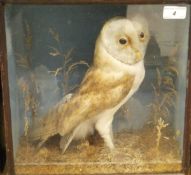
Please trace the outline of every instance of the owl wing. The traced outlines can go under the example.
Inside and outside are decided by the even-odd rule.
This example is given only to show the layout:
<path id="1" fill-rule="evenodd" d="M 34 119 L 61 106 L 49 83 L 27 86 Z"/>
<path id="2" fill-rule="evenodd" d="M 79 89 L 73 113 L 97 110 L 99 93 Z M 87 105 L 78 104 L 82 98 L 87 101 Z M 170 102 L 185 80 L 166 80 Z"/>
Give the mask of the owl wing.
<path id="1" fill-rule="evenodd" d="M 57 126 L 60 135 L 65 135 L 69 133 L 80 123 L 97 115 L 102 112 L 106 110 L 114 107 L 118 104 L 126 97 L 130 90 L 132 86 L 134 80 L 134 76 L 126 74 L 124 76 L 114 80 L 109 73 L 105 73 L 101 70 L 96 68 L 91 68 L 87 73 L 84 79 L 81 84 L 79 89 L 68 103 L 59 106 L 58 111 L 59 115 Z"/>
<path id="2" fill-rule="evenodd" d="M 132 86 L 135 77 L 127 74 L 122 77 L 117 79 L 113 79 L 110 73 L 104 73 L 102 70 L 92 67 L 86 74 L 81 84 L 79 89 L 72 97 L 67 103 L 65 100 L 62 100 L 49 111 L 41 120 L 36 122 L 30 129 L 29 135 L 29 139 L 33 142 L 39 140 L 39 147 L 50 137 L 58 133 L 62 136 L 69 134 L 78 126 L 78 124 L 97 115 L 106 110 L 112 108 L 118 104 L 119 104 L 122 99 L 128 94 Z"/>

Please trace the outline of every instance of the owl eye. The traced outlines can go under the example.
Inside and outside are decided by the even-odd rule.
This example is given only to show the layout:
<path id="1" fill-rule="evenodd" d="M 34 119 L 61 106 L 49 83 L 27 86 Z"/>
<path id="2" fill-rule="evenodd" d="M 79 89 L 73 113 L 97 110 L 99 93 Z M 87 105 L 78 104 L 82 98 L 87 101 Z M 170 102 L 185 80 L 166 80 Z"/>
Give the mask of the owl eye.
<path id="1" fill-rule="evenodd" d="M 128 42 L 127 41 L 125 38 L 121 38 L 120 40 L 119 38 L 119 43 L 123 45 L 124 45 Z"/>
<path id="2" fill-rule="evenodd" d="M 142 40 L 144 40 L 145 35 L 144 34 L 142 31 L 139 35 L 139 38 Z"/>

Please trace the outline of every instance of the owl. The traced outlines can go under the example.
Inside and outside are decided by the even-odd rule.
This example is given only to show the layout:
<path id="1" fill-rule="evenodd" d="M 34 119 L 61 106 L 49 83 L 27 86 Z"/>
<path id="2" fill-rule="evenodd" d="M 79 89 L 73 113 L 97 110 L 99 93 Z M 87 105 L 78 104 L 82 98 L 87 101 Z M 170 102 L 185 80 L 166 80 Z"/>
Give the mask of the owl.
<path id="1" fill-rule="evenodd" d="M 105 144 L 110 150 L 114 149 L 112 126 L 112 122 L 115 114 L 122 105 L 127 102 L 130 97 L 137 91 L 145 76 L 144 60 L 147 44 L 150 39 L 147 21 L 142 16 L 137 16 L 131 19 L 127 19 L 126 17 L 116 17 L 109 20 L 104 24 L 96 41 L 94 53 L 93 64 L 86 73 L 77 91 L 71 96 L 69 100 L 62 100 L 49 111 L 46 116 L 45 116 L 30 129 L 30 137 L 31 141 L 39 141 L 39 146 L 41 146 L 48 138 L 57 134 L 61 135 L 60 147 L 64 153 L 65 151 L 73 139 L 80 139 L 88 137 L 86 136 L 93 134 L 96 129 L 103 139 Z"/>

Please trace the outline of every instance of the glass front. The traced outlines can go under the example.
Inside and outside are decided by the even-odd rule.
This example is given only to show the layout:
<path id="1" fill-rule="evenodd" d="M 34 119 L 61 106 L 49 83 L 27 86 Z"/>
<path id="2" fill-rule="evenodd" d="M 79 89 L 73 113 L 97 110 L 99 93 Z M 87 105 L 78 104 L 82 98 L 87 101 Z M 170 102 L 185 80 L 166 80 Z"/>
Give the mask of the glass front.
<path id="1" fill-rule="evenodd" d="M 126 173 L 150 173 L 181 172 L 182 168 L 185 112 L 185 103 L 187 80 L 188 45 L 190 16 L 190 6 L 185 4 L 171 5 L 96 5 L 6 5 L 5 9 L 6 35 L 8 62 L 8 69 L 10 100 L 15 169 L 17 174 L 58 173 L 74 174 L 87 173 L 93 174 Z"/>

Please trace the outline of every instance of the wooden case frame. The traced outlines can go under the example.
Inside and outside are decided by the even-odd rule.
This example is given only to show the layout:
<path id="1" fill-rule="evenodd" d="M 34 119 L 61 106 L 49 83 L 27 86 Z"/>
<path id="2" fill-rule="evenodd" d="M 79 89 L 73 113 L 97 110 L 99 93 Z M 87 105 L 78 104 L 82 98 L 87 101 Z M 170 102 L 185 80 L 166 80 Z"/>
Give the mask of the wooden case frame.
<path id="1" fill-rule="evenodd" d="M 5 153 L 6 157 L 4 172 L 3 173 L 11 175 L 15 174 L 14 168 L 13 151 L 12 141 L 11 124 L 11 118 L 10 105 L 9 94 L 8 73 L 7 62 L 6 39 L 5 32 L 4 9 L 5 4 L 39 4 L 43 5 L 50 4 L 177 4 L 182 3 L 187 4 L 191 4 L 191 0 L 0 0 L 0 63 L 1 85 L 2 100 L 1 105 L 2 113 L 1 120 L 3 124 L 2 128 L 3 132 L 2 136 L 5 143 L 3 143 L 6 149 Z M 190 23 L 189 31 L 189 35 L 188 66 L 187 71 L 188 69 L 187 76 L 188 82 L 186 94 L 186 103 L 185 116 L 184 137 L 184 142 L 183 159 L 182 166 L 183 168 L 181 173 L 186 175 L 190 175 L 191 155 L 191 25 Z M 170 172 L 166 173 L 172 174 Z M 0 154 L 0 158 L 2 158 L 1 156 Z M 191 13 L 190 16 L 191 19 Z"/>

